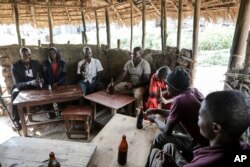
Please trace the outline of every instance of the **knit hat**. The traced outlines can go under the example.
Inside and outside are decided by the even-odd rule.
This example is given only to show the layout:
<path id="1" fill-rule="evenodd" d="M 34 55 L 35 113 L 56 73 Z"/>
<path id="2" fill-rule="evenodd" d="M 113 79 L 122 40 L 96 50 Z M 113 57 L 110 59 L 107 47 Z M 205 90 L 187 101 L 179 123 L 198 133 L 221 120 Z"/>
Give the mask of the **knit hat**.
<path id="1" fill-rule="evenodd" d="M 176 67 L 168 76 L 166 80 L 166 81 L 168 85 L 169 86 L 173 88 L 178 91 L 184 91 L 188 89 L 190 85 L 190 77 L 188 73 L 188 72 L 183 69 L 179 68 L 181 67 Z"/>

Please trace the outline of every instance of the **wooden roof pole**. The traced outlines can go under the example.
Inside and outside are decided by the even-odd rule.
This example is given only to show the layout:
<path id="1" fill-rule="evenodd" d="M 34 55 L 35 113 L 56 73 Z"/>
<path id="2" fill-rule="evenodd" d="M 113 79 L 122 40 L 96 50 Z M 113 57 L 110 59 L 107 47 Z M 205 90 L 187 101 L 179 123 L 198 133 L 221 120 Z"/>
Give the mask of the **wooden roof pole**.
<path id="1" fill-rule="evenodd" d="M 16 28 L 17 33 L 18 41 L 19 46 L 21 46 L 21 38 L 19 24 L 19 16 L 17 4 L 17 0 L 15 0 L 14 5 L 15 18 Z"/>
<path id="2" fill-rule="evenodd" d="M 196 65 L 196 61 L 198 54 L 198 46 L 199 30 L 200 24 L 199 26 L 200 16 L 201 1 L 199 0 L 195 0 L 194 12 L 193 29 L 193 36 L 192 49 L 193 53 L 192 58 L 193 62 L 192 66 L 191 70 L 192 68 L 191 77 L 191 84 L 193 84 L 195 76 Z"/>
<path id="3" fill-rule="evenodd" d="M 99 28 L 98 15 L 96 10 L 95 9 L 95 13 L 96 25 L 96 33 L 97 45 L 100 46 L 99 37 Z"/>
<path id="4" fill-rule="evenodd" d="M 46 1 L 48 5 L 47 10 L 48 8 L 48 16 L 49 30 L 50 44 L 52 47 L 53 43 L 53 30 L 52 21 L 52 17 L 50 5 L 50 1 L 48 0 L 46 0 Z"/>
<path id="5" fill-rule="evenodd" d="M 130 23 L 131 23 L 130 27 L 131 31 L 130 42 L 130 52 L 132 52 L 133 38 L 133 4 L 132 0 L 130 0 Z"/>
<path id="6" fill-rule="evenodd" d="M 183 13 L 182 15 L 183 9 L 183 0 L 179 0 L 178 16 L 178 24 L 177 39 L 177 47 L 180 52 L 181 46 L 181 31 L 182 25 Z"/>
<path id="7" fill-rule="evenodd" d="M 237 21 L 236 25 L 235 30 L 233 41 L 230 53 L 230 57 L 229 62 L 228 69 L 239 68 L 241 68 L 243 64 L 245 53 L 247 41 L 247 35 L 250 28 L 250 1 L 248 0 L 241 0 L 240 5 Z"/>
<path id="8" fill-rule="evenodd" d="M 29 6 L 30 10 L 33 23 L 33 25 L 36 29 L 37 25 L 36 18 L 35 9 L 35 5 L 34 5 L 36 2 L 36 0 L 32 0 L 29 2 L 32 2 L 32 5 Z"/>
<path id="9" fill-rule="evenodd" d="M 166 17 L 167 13 L 167 5 L 166 7 L 167 3 L 166 5 L 166 0 L 164 0 L 163 3 L 163 24 L 164 28 L 163 33 L 164 45 L 164 49 L 166 47 L 167 43 L 167 15 Z"/>
<path id="10" fill-rule="evenodd" d="M 83 29 L 84 43 L 87 44 L 88 42 L 86 32 L 86 26 L 84 13 L 83 8 L 83 0 L 81 0 L 81 6 L 80 4 L 81 8 L 81 16 L 83 27 L 84 31 Z"/>
<path id="11" fill-rule="evenodd" d="M 105 8 L 105 15 L 106 25 L 107 39 L 107 45 L 110 50 L 111 44 L 111 40 L 110 37 L 111 39 L 110 34 L 110 28 L 109 13 L 109 9 L 107 8 Z"/>
<path id="12" fill-rule="evenodd" d="M 159 16 L 161 14 L 159 10 L 151 0 L 148 0 L 151 5 L 154 9 Z"/>
<path id="13" fill-rule="evenodd" d="M 142 0 L 142 47 L 144 50 L 145 44 L 145 36 L 146 34 L 145 35 L 146 27 L 145 15 L 146 11 L 145 13 L 146 5 L 146 0 Z"/>
<path id="14" fill-rule="evenodd" d="M 68 11 L 68 7 L 66 5 L 65 8 L 68 18 L 70 25 L 71 23 L 71 19 L 70 15 Z M 67 4 L 66 3 L 65 0 L 63 0 L 63 5 Z"/>

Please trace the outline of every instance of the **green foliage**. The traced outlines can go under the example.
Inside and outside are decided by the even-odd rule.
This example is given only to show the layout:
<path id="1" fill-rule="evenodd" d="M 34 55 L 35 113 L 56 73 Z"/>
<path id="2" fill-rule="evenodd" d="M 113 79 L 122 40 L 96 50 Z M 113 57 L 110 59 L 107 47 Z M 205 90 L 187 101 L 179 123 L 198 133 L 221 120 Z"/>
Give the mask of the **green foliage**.
<path id="1" fill-rule="evenodd" d="M 215 65 L 226 66 L 228 65 L 229 59 L 230 54 L 229 49 L 226 49 L 222 50 L 218 50 L 204 51 L 200 51 L 198 58 L 197 57 L 198 66 L 213 66 Z"/>

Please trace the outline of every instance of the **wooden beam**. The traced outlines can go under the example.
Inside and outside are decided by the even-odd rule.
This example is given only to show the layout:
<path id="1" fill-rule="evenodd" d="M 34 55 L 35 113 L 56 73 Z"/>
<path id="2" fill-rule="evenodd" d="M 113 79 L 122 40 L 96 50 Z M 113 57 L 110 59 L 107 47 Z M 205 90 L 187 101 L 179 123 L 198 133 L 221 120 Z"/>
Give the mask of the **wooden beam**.
<path id="1" fill-rule="evenodd" d="M 125 24 L 119 12 L 115 6 L 116 5 L 113 5 L 112 6 L 113 2 L 110 3 L 109 1 L 105 1 L 112 9 L 115 13 L 118 19 L 122 25 L 126 25 Z"/>
<path id="2" fill-rule="evenodd" d="M 151 5 L 154 9 L 159 16 L 161 14 L 159 10 L 151 0 L 148 0 Z"/>
<path id="3" fill-rule="evenodd" d="M 49 27 L 50 45 L 53 45 L 53 29 L 52 20 L 52 16 L 51 11 L 50 4 L 49 0 L 46 0 L 48 4 L 47 8 L 48 12 L 48 19 Z"/>
<path id="4" fill-rule="evenodd" d="M 146 11 L 146 0 L 142 0 L 142 47 L 144 50 L 145 44 L 145 36 L 146 34 L 145 35 L 146 27 L 146 21 L 145 17 Z"/>
<path id="5" fill-rule="evenodd" d="M 21 46 L 21 38 L 19 24 L 19 15 L 17 3 L 17 0 L 15 0 L 14 3 L 14 9 L 15 15 L 16 29 L 17 33 L 18 41 L 19 46 Z"/>
<path id="6" fill-rule="evenodd" d="M 33 25 L 36 29 L 37 25 L 36 18 L 35 10 L 35 6 L 34 5 L 30 5 L 30 10 L 33 23 Z"/>
<path id="7" fill-rule="evenodd" d="M 162 53 L 164 50 L 164 45 L 165 47 L 164 40 L 164 34 L 163 36 L 164 32 L 164 23 L 163 25 L 164 19 L 163 20 L 164 14 L 164 6 L 163 1 L 165 0 L 161 0 L 161 15 L 160 19 L 161 31 L 161 39 Z"/>
<path id="8" fill-rule="evenodd" d="M 133 4 L 132 0 L 130 0 L 130 27 L 131 31 L 130 36 L 131 34 L 130 39 L 130 52 L 132 52 L 133 37 Z"/>
<path id="9" fill-rule="evenodd" d="M 163 3 L 163 10 L 164 8 L 163 13 L 163 24 L 164 28 L 163 32 L 164 44 L 164 49 L 166 47 L 167 43 L 167 15 L 166 17 L 167 13 L 167 7 L 166 0 L 164 0 Z"/>
<path id="10" fill-rule="evenodd" d="M 80 4 L 81 12 L 81 17 L 84 31 L 83 29 L 84 40 L 84 43 L 87 44 L 88 42 L 86 32 L 86 28 L 85 17 L 83 9 L 83 0 L 81 0 L 81 6 Z"/>
<path id="11" fill-rule="evenodd" d="M 238 16 L 235 29 L 233 41 L 230 53 L 230 58 L 229 62 L 228 69 L 239 68 L 241 68 L 243 64 L 244 60 L 245 53 L 247 41 L 247 35 L 250 28 L 250 17 L 249 19 L 250 13 L 250 1 L 248 0 L 241 0 L 239 9 Z"/>
<path id="12" fill-rule="evenodd" d="M 68 11 L 68 7 L 66 5 L 65 8 L 68 18 L 70 25 L 71 23 L 71 19 L 70 15 Z M 63 5 L 67 4 L 66 3 L 65 0 L 63 0 Z"/>
<path id="13" fill-rule="evenodd" d="M 109 49 L 111 47 L 111 43 L 110 28 L 109 13 L 109 9 L 107 8 L 105 8 L 105 15 L 106 25 L 107 39 L 107 45 Z"/>
<path id="14" fill-rule="evenodd" d="M 97 12 L 95 9 L 95 13 L 96 25 L 96 35 L 97 41 L 97 45 L 100 46 L 99 37 L 99 29 L 98 16 Z"/>
<path id="15" fill-rule="evenodd" d="M 193 27 L 193 38 L 192 49 L 193 53 L 192 57 L 193 61 L 191 71 L 192 69 L 191 75 L 191 79 L 192 85 L 195 77 L 196 64 L 196 60 L 198 55 L 198 50 L 199 44 L 198 46 L 199 40 L 198 41 L 199 35 L 199 30 L 200 24 L 199 24 L 200 19 L 200 15 L 201 1 L 199 0 L 195 0 L 194 14 Z"/>
<path id="16" fill-rule="evenodd" d="M 173 6 L 176 11 L 178 11 L 178 8 L 173 0 L 168 0 Z"/>
<path id="17" fill-rule="evenodd" d="M 183 13 L 182 15 L 183 7 L 183 0 L 179 0 L 178 15 L 178 23 L 177 38 L 177 46 L 179 52 L 181 48 L 181 31 L 182 25 Z"/>
<path id="18" fill-rule="evenodd" d="M 140 14 L 142 14 L 142 11 L 135 5 L 133 1 L 132 2 L 133 8 Z"/>

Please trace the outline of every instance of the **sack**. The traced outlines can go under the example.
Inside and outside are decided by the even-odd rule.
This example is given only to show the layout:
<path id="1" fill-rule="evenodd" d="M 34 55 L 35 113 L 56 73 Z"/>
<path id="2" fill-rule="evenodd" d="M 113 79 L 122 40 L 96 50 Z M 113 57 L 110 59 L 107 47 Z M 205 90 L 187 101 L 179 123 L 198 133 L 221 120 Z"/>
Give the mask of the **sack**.
<path id="1" fill-rule="evenodd" d="M 166 153 L 162 150 L 160 151 L 158 151 L 153 158 L 152 162 L 150 167 L 178 167 L 175 162 L 173 158 L 168 154 Z"/>

